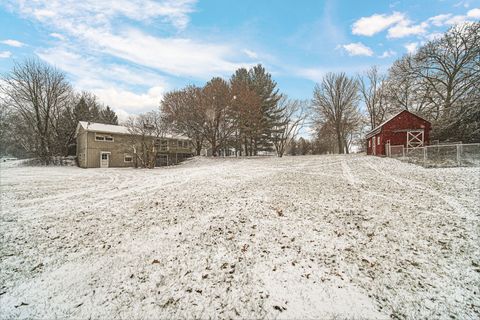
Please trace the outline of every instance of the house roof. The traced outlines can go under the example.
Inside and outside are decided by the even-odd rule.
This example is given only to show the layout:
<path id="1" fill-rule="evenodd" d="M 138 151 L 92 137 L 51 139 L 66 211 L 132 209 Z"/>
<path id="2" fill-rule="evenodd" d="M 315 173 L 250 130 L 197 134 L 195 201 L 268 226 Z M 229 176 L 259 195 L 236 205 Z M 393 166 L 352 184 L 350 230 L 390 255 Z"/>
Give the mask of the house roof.
<path id="1" fill-rule="evenodd" d="M 407 110 L 402 110 L 381 123 L 381 124 L 366 134 L 365 137 L 367 139 L 376 134 L 380 132 L 382 127 L 389 122 L 398 116 L 402 113 L 406 112 L 411 114 L 416 117 L 421 119 L 429 123 L 431 123 L 429 121 Z"/>
<path id="2" fill-rule="evenodd" d="M 104 133 L 117 134 L 123 134 L 132 135 L 128 128 L 124 126 L 107 124 L 98 123 L 83 121 L 79 121 L 76 131 L 77 136 L 80 128 L 84 129 L 85 131 L 92 132 Z M 166 134 L 164 138 L 186 140 L 190 138 L 184 136 L 178 135 Z"/>

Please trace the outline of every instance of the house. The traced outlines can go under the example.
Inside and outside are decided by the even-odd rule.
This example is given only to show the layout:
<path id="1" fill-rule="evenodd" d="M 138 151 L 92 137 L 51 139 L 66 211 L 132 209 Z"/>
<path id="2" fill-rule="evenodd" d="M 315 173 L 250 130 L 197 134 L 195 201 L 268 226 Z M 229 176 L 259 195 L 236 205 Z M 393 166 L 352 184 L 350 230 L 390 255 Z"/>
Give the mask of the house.
<path id="1" fill-rule="evenodd" d="M 77 126 L 76 131 L 76 139 L 77 143 L 76 150 L 78 165 L 83 168 L 132 167 L 136 166 L 136 153 L 140 148 L 136 136 L 131 133 L 126 126 L 112 125 L 80 121 Z M 164 137 L 158 138 L 152 136 L 151 139 L 155 139 L 155 147 L 158 150 L 156 162 L 156 166 L 167 165 L 177 163 L 193 155 L 192 147 L 190 139 L 182 136 L 166 135 Z"/>
<path id="2" fill-rule="evenodd" d="M 403 110 L 382 123 L 371 131 L 366 135 L 367 151 L 367 155 L 387 155 L 390 146 L 397 146 L 402 145 L 406 148 L 412 148 L 421 147 L 429 144 L 429 139 L 431 127 L 431 123 L 428 121 L 406 110 Z"/>

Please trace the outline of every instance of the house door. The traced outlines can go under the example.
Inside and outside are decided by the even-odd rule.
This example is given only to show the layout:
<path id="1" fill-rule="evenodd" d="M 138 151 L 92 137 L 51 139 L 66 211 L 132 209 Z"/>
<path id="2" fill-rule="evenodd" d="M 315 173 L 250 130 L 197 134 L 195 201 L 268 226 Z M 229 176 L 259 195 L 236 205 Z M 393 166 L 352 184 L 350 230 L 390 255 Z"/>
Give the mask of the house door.
<path id="1" fill-rule="evenodd" d="M 109 159 L 110 153 L 108 152 L 101 152 L 100 157 L 100 167 L 103 168 L 108 168 L 109 166 Z"/>

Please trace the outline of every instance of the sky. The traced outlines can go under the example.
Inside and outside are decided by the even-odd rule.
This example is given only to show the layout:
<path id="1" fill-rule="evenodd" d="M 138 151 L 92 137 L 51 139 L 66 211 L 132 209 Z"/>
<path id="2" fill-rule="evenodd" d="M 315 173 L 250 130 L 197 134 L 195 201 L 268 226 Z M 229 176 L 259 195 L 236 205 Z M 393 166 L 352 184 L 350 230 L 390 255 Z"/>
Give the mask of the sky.
<path id="1" fill-rule="evenodd" d="M 18 1 L 0 0 L 0 74 L 7 74 L 14 64 L 30 57 L 36 57 L 64 71 L 75 89 L 91 91 L 104 103 L 112 107 L 123 120 L 129 115 L 149 111 L 158 107 L 164 93 L 190 84 L 203 85 L 215 75 L 228 79 L 238 67 L 250 67 L 261 62 L 272 75 L 280 91 L 292 98 L 311 99 L 314 86 L 328 72 L 345 72 L 352 76 L 364 72 L 374 64 L 384 71 L 397 59 L 403 55 L 415 52 L 419 45 L 438 36 L 456 23 L 480 20 L 480 0 L 389 0 L 338 0 L 280 0 L 177 0 L 81 0 L 56 0 Z"/>

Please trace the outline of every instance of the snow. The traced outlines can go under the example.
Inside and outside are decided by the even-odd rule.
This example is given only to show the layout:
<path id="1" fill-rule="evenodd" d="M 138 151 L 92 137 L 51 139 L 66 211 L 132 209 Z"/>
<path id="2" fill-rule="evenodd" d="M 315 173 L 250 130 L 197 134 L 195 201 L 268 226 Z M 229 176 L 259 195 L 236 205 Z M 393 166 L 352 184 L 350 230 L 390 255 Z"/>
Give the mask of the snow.
<path id="1" fill-rule="evenodd" d="M 153 169 L 82 169 L 74 167 L 44 167 L 0 166 L 1 207 L 0 234 L 0 318 L 276 318 L 280 319 L 309 318 L 478 318 L 480 311 L 480 259 L 479 225 L 480 168 L 428 169 L 390 159 L 351 155 L 347 156 L 312 156 L 276 158 L 218 159 L 194 159 L 179 166 Z"/>

